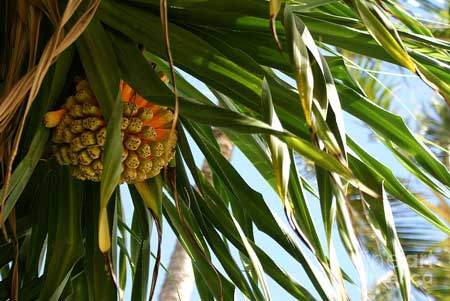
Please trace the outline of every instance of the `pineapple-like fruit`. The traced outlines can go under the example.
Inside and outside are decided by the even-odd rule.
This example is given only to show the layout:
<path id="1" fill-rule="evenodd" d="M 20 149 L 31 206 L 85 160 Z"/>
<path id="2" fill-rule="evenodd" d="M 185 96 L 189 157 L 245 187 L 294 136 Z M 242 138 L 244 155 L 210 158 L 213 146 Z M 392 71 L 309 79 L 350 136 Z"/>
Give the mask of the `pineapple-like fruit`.
<path id="1" fill-rule="evenodd" d="M 52 138 L 54 155 L 59 165 L 68 165 L 73 176 L 80 180 L 101 181 L 103 166 L 102 162 L 104 146 L 106 139 L 106 123 L 103 117 L 98 103 L 87 81 L 83 79 L 76 82 L 76 94 L 68 97 L 62 109 L 47 113 L 43 119 L 46 126 L 53 129 Z M 174 155 L 176 140 L 176 133 L 170 134 L 170 130 L 173 120 L 173 113 L 167 108 L 149 103 L 134 91 L 129 85 L 122 81 L 119 85 L 123 101 L 123 114 L 121 126 L 121 135 L 123 143 L 121 174 L 120 182 L 134 183 L 159 175 L 161 169 L 165 167 Z"/>

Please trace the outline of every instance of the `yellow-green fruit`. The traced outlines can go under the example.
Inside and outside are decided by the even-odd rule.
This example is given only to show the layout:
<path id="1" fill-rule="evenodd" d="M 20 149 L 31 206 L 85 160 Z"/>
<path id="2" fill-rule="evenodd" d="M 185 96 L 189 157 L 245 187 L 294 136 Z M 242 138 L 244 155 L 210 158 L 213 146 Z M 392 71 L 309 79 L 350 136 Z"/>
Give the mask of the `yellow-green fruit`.
<path id="1" fill-rule="evenodd" d="M 82 122 L 84 128 L 93 131 L 95 131 L 104 125 L 104 123 L 103 119 L 96 117 L 86 117 L 88 118 L 84 118 Z"/>
<path id="2" fill-rule="evenodd" d="M 83 80 L 79 81 L 76 85 L 76 91 L 79 91 L 84 88 L 90 89 L 90 86 L 87 80 Z"/>
<path id="3" fill-rule="evenodd" d="M 71 106 L 69 113 L 71 117 L 76 118 L 82 117 L 84 116 L 82 108 L 83 107 L 79 104 L 75 104 Z"/>
<path id="4" fill-rule="evenodd" d="M 106 128 L 101 128 L 96 134 L 96 141 L 99 146 L 103 146 L 106 140 Z"/>
<path id="5" fill-rule="evenodd" d="M 73 138 L 74 138 L 74 134 L 71 132 L 70 128 L 64 128 L 62 135 L 63 141 L 67 143 L 70 143 Z"/>
<path id="6" fill-rule="evenodd" d="M 69 96 L 61 109 L 47 113 L 52 122 L 43 123 L 48 127 L 53 129 L 51 140 L 53 144 L 52 149 L 58 164 L 69 166 L 72 176 L 80 180 L 100 181 L 103 169 L 104 146 L 106 142 L 107 132 L 106 123 L 96 99 L 87 81 L 78 79 L 76 86 L 76 92 L 74 96 Z M 134 183 L 157 175 L 167 164 L 168 159 L 163 156 L 166 148 L 167 117 L 168 109 L 149 104 L 131 90 L 121 90 L 124 100 L 120 136 L 123 145 L 121 157 L 120 176 L 120 182 Z M 172 158 L 174 151 L 172 146 L 168 158 Z"/>
<path id="7" fill-rule="evenodd" d="M 97 174 L 101 174 L 101 173 L 103 169 L 103 165 L 101 161 L 101 160 L 98 159 L 98 160 L 93 161 L 91 164 L 91 166 L 96 173 Z"/>
<path id="8" fill-rule="evenodd" d="M 157 136 L 156 132 L 154 128 L 150 126 L 144 126 L 142 129 L 141 134 L 143 139 L 147 140 L 151 140 L 151 141 L 155 140 L 156 136 Z"/>
<path id="9" fill-rule="evenodd" d="M 63 124 L 67 126 L 70 126 L 74 120 L 74 119 L 67 114 L 65 114 L 62 119 L 61 122 Z"/>
<path id="10" fill-rule="evenodd" d="M 143 161 L 142 159 L 139 165 L 139 169 L 146 173 L 150 172 L 153 166 L 153 161 L 149 159 L 144 159 Z"/>
<path id="11" fill-rule="evenodd" d="M 59 152 L 57 148 L 56 152 L 55 150 L 54 153 L 56 160 L 57 161 L 59 165 L 65 165 L 64 161 L 63 161 Z"/>
<path id="12" fill-rule="evenodd" d="M 84 131 L 80 136 L 81 143 L 85 146 L 93 145 L 96 144 L 96 135 L 94 132 L 90 131 Z"/>
<path id="13" fill-rule="evenodd" d="M 158 167 L 153 167 L 150 172 L 146 174 L 147 178 L 150 178 L 155 176 L 159 174 L 161 169 Z"/>
<path id="14" fill-rule="evenodd" d="M 64 126 L 61 124 L 60 124 L 54 129 L 52 138 L 52 142 L 56 143 L 60 143 L 64 142 L 63 135 L 64 130 Z"/>
<path id="15" fill-rule="evenodd" d="M 81 103 L 90 103 L 95 101 L 91 90 L 88 88 L 80 88 L 75 95 L 76 100 Z"/>
<path id="16" fill-rule="evenodd" d="M 100 180 L 100 177 L 96 174 L 92 176 L 88 176 L 87 175 L 86 180 L 97 182 L 101 181 Z"/>
<path id="17" fill-rule="evenodd" d="M 134 152 L 130 152 L 127 157 L 124 163 L 129 168 L 135 169 L 139 166 L 140 162 L 138 157 L 136 153 Z"/>
<path id="18" fill-rule="evenodd" d="M 68 110 L 70 110 L 72 106 L 77 104 L 76 98 L 73 96 L 69 96 L 66 101 L 66 102 L 63 107 Z"/>
<path id="19" fill-rule="evenodd" d="M 162 157 L 157 157 L 159 158 L 155 158 L 153 164 L 153 168 L 160 168 L 160 169 L 164 167 L 166 165 L 165 163 L 165 159 Z"/>
<path id="20" fill-rule="evenodd" d="M 64 162 L 64 165 L 69 165 L 71 162 L 71 158 L 70 160 L 69 154 L 70 148 L 66 146 L 62 147 L 61 147 L 59 151 L 62 162 Z"/>
<path id="21" fill-rule="evenodd" d="M 137 150 L 137 154 L 142 158 L 146 158 L 150 156 L 151 154 L 151 146 L 148 144 L 141 144 Z"/>
<path id="22" fill-rule="evenodd" d="M 139 133 L 141 130 L 143 125 L 143 121 L 140 119 L 136 117 L 132 117 L 130 120 L 128 127 L 128 131 L 131 133 Z"/>
<path id="23" fill-rule="evenodd" d="M 124 102 L 123 105 L 123 115 L 129 117 L 136 115 L 137 111 L 138 113 L 137 105 L 133 102 Z"/>
<path id="24" fill-rule="evenodd" d="M 80 152 L 78 158 L 78 162 L 83 165 L 89 165 L 93 160 L 90 156 L 87 150 L 84 150 Z"/>
<path id="25" fill-rule="evenodd" d="M 147 177 L 147 174 L 139 170 L 137 170 L 136 178 L 135 180 L 136 182 L 140 182 L 144 181 Z"/>
<path id="26" fill-rule="evenodd" d="M 83 132 L 84 129 L 82 120 L 80 119 L 76 120 L 73 120 L 70 127 L 71 132 L 75 134 L 79 134 L 79 133 Z"/>
<path id="27" fill-rule="evenodd" d="M 123 172 L 123 177 L 125 181 L 130 183 L 134 182 L 137 176 L 137 170 L 135 169 L 129 168 L 125 168 Z"/>
<path id="28" fill-rule="evenodd" d="M 79 167 L 82 174 L 86 177 L 94 177 L 95 175 L 95 171 L 91 166 L 85 165 L 80 165 Z"/>
<path id="29" fill-rule="evenodd" d="M 134 151 L 138 149 L 141 143 L 141 139 L 139 137 L 133 136 L 131 136 L 131 135 L 127 137 L 124 143 L 125 147 L 129 150 L 130 150 Z"/>
<path id="30" fill-rule="evenodd" d="M 143 107 L 138 110 L 138 116 L 141 120 L 145 122 L 146 121 L 150 121 L 153 116 L 153 112 L 150 108 L 144 107 Z"/>
<path id="31" fill-rule="evenodd" d="M 128 156 L 129 152 L 127 148 L 123 147 L 122 150 L 121 160 L 122 162 L 126 160 Z"/>
<path id="32" fill-rule="evenodd" d="M 92 159 L 96 159 L 100 158 L 101 152 L 101 151 L 100 147 L 96 146 L 92 146 L 87 148 L 87 151 L 89 155 Z"/>
<path id="33" fill-rule="evenodd" d="M 77 165 L 79 164 L 78 159 L 78 154 L 74 152 L 70 149 L 69 155 L 70 159 L 72 165 Z"/>
<path id="34" fill-rule="evenodd" d="M 100 115 L 100 109 L 96 106 L 90 103 L 83 103 L 82 108 L 82 113 L 87 116 L 95 116 Z"/>
<path id="35" fill-rule="evenodd" d="M 75 137 L 77 138 L 72 139 L 70 146 L 71 146 L 71 150 L 74 152 L 78 152 L 84 148 L 86 147 L 81 143 L 81 141 L 80 137 Z"/>
<path id="36" fill-rule="evenodd" d="M 129 119 L 126 117 L 122 117 L 121 126 L 121 130 L 126 130 L 129 124 Z"/>
<path id="37" fill-rule="evenodd" d="M 158 142 L 154 144 L 152 144 L 151 149 L 151 153 L 154 155 L 152 156 L 158 157 L 162 156 L 164 152 L 164 144 L 162 142 Z"/>
<path id="38" fill-rule="evenodd" d="M 79 166 L 75 166 L 72 170 L 71 175 L 72 173 L 72 176 L 80 180 L 84 180 L 86 179 L 82 174 L 81 170 Z"/>

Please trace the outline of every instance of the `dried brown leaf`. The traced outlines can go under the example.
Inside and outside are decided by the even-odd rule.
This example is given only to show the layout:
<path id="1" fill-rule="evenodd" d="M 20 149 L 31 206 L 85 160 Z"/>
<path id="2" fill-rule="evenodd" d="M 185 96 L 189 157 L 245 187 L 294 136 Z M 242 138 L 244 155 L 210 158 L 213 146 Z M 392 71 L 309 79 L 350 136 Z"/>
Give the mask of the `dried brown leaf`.
<path id="1" fill-rule="evenodd" d="M 170 155 L 171 149 L 175 146 L 176 140 L 172 138 L 176 135 L 175 131 L 178 119 L 179 111 L 179 103 L 177 91 L 177 87 L 174 69 L 174 64 L 170 44 L 170 39 L 168 26 L 167 5 L 167 0 L 160 0 L 160 13 L 161 21 L 165 43 L 166 50 L 166 54 L 168 59 L 173 90 L 175 101 L 174 115 L 172 125 L 169 134 L 168 143 L 167 141 L 168 146 L 166 149 L 164 154 L 166 162 L 167 162 Z M 167 175 L 166 171 L 164 175 Z"/>
<path id="2" fill-rule="evenodd" d="M 67 22 L 73 15 L 80 4 L 82 0 L 69 0 L 62 16 L 54 33 L 48 42 L 39 61 L 38 65 L 32 68 L 7 92 L 5 97 L 0 102 L 0 134 L 0 148 L 4 149 L 9 142 L 6 135 L 6 131 L 12 129 L 11 125 L 14 121 L 14 115 L 23 104 L 25 97 L 28 92 L 28 98 L 25 107 L 24 112 L 20 117 L 20 121 L 15 135 L 11 153 L 9 154 L 7 170 L 4 178 L 1 208 L 3 208 L 6 200 L 10 177 L 12 172 L 12 166 L 17 153 L 26 118 L 28 114 L 32 104 L 36 97 L 43 80 L 50 67 L 56 60 L 58 56 L 78 38 L 87 26 L 94 15 L 99 5 L 100 0 L 92 0 L 89 6 L 71 29 L 68 34 L 64 36 L 64 27 Z M 0 211 L 0 226 L 4 227 L 4 222 L 3 211 Z M 7 152 L 3 151 L 1 153 L 5 154 Z"/>

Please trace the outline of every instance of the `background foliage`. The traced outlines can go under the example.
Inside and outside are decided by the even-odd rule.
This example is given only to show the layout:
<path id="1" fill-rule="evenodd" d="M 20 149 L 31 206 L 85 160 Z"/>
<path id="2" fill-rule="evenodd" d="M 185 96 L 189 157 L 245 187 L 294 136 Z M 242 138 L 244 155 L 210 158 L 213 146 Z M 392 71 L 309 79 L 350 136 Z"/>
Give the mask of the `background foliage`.
<path id="1" fill-rule="evenodd" d="M 450 177 L 448 169 L 448 140 L 427 116 L 425 139 L 443 135 L 431 149 L 384 102 L 373 98 L 386 98 L 384 91 L 374 93 L 369 82 L 357 82 L 347 67 L 351 60 L 353 65 L 376 70 L 376 66 L 362 61 L 391 63 L 418 77 L 440 94 L 438 116 L 447 117 L 450 94 L 450 77 L 448 32 L 438 30 L 416 18 L 396 1 L 335 0 L 311 1 L 209 0 L 176 0 L 167 2 L 167 18 L 163 17 L 164 1 L 148 0 L 68 1 L 4 1 L 1 20 L 0 149 L 3 164 L 0 254 L 0 298 L 52 300 L 113 300 L 122 296 L 127 277 L 132 279 L 132 300 L 144 300 L 152 296 L 159 266 L 158 259 L 150 265 L 150 234 L 163 235 L 162 219 L 166 219 L 193 260 L 201 300 L 232 300 L 237 290 L 251 300 L 270 300 L 265 277 L 271 277 L 296 300 L 346 300 L 346 283 L 358 283 L 363 301 L 368 296 L 362 249 L 381 254 L 380 261 L 395 262 L 390 268 L 396 284 L 394 293 L 407 301 L 416 290 L 445 301 L 448 290 L 448 258 L 447 239 L 435 241 L 411 235 L 403 215 L 411 215 L 428 230 L 450 235 L 448 208 Z M 126 224 L 116 181 L 119 132 L 108 136 L 102 184 L 75 181 L 50 155 L 49 131 L 41 123 L 44 113 L 59 107 L 73 90 L 73 77 L 86 74 L 112 130 L 120 121 L 118 83 L 122 78 L 149 101 L 173 108 L 179 113 L 177 154 L 174 164 L 161 176 L 129 187 L 134 206 L 132 224 Z M 358 119 L 373 131 L 375 139 L 386 146 L 411 173 L 435 194 L 440 203 L 426 201 L 409 188 L 386 166 L 347 134 L 343 120 L 344 112 Z M 285 219 L 274 216 L 263 195 L 251 188 L 220 152 L 211 130 L 215 127 L 222 128 L 279 195 L 286 214 Z M 304 269 L 316 290 L 311 292 L 281 268 L 253 239 L 256 230 L 265 233 Z M 442 262 L 443 270 L 433 270 L 442 285 L 426 287 L 410 279 L 417 271 L 407 265 L 406 254 L 435 250 L 432 259 Z M 172 73 L 167 53 L 168 39 L 175 67 L 188 73 L 208 86 L 220 102 L 214 102 L 191 85 L 180 73 L 167 86 L 160 80 L 158 72 Z M 359 275 L 359 279 L 350 279 L 342 269 L 334 249 L 332 231 L 337 231 Z M 188 133 L 211 166 L 213 184 L 208 183 L 194 163 Z M 299 156 L 314 166 L 316 184 L 300 176 L 295 161 Z M 108 222 L 112 249 L 99 246 L 99 222 Z M 321 204 L 322 221 L 314 221 L 309 209 L 306 191 Z M 320 243 L 316 223 L 324 223 L 327 243 Z M 99 220 L 99 212 L 108 211 L 108 221 Z M 159 245 L 153 247 L 157 258 L 161 250 Z M 221 267 L 212 264 L 212 258 L 217 258 Z M 239 259 L 231 255 L 234 250 L 239 252 Z"/>

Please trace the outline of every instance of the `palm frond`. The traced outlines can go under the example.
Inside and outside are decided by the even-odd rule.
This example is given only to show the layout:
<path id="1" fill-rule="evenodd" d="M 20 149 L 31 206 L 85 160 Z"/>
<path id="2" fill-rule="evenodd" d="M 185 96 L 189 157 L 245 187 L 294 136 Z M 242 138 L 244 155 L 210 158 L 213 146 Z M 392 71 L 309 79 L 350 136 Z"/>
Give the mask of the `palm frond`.
<path id="1" fill-rule="evenodd" d="M 437 300 L 445 300 L 450 288 L 450 280 L 448 276 L 448 266 L 445 262 L 448 260 L 449 252 L 449 241 L 448 236 L 444 235 L 438 231 L 428 223 L 424 222 L 418 215 L 412 212 L 402 203 L 394 199 L 390 201 L 394 215 L 397 232 L 403 249 L 408 260 L 409 265 L 415 289 L 415 295 L 420 296 L 419 300 L 425 296 L 431 296 Z M 374 242 L 374 237 L 371 233 L 370 226 L 365 218 L 360 218 L 358 223 L 360 236 L 368 252 L 375 261 L 385 266 L 388 272 L 377 279 L 371 289 L 371 294 L 375 300 L 381 300 L 387 296 L 393 300 L 402 300 L 399 292 L 399 288 L 392 271 L 389 271 L 396 264 L 387 255 L 385 250 L 381 249 L 379 245 Z M 445 220 L 449 221 L 449 207 L 446 201 L 442 198 L 438 196 L 440 201 L 438 206 L 428 204 Z M 358 214 L 364 215 L 360 200 L 356 194 L 353 203 L 353 207 Z M 428 203 L 426 200 L 420 197 L 424 203 Z"/>
<path id="2" fill-rule="evenodd" d="M 436 250 L 431 259 L 443 266 L 434 270 L 440 286 L 429 285 L 425 290 L 436 297 L 446 292 L 448 257 L 430 238 L 411 230 L 409 215 L 423 231 L 450 235 L 450 226 L 439 210 L 427 204 L 400 181 L 394 170 L 348 134 L 345 115 L 359 120 L 376 134 L 374 143 L 383 144 L 423 183 L 440 196 L 449 195 L 450 171 L 387 104 L 390 97 L 384 88 L 376 87 L 372 81 L 350 72 L 343 51 L 369 58 L 367 62 L 355 61 L 356 68 L 377 71 L 376 61 L 391 63 L 407 74 L 422 80 L 441 96 L 438 114 L 447 114 L 450 95 L 450 44 L 427 30 L 426 26 L 392 1 L 287 1 L 271 10 L 268 1 L 246 0 L 168 1 L 167 18 L 160 19 L 160 0 L 67 1 L 67 7 L 56 1 L 33 2 L 41 13 L 40 28 L 34 26 L 23 53 L 10 50 L 24 41 L 11 42 L 23 24 L 24 7 L 16 7 L 16 1 L 5 1 L 0 28 L 0 109 L 0 155 L 2 162 L 1 192 L 3 196 L 0 250 L 0 300 L 17 297 L 26 300 L 121 299 L 128 280 L 132 283 L 129 294 L 133 300 L 146 300 L 154 291 L 159 268 L 163 220 L 167 222 L 192 259 L 201 300 L 233 300 L 236 292 L 252 300 L 269 299 L 268 276 L 291 297 L 300 300 L 347 300 L 347 282 L 360 283 L 361 300 L 367 300 L 362 245 L 384 249 L 383 260 L 396 258 L 396 277 L 402 300 L 411 300 L 410 284 L 416 285 L 414 276 L 426 272 L 406 263 L 407 255 Z M 95 174 L 101 174 L 101 183 L 76 180 L 60 162 L 79 167 L 96 156 L 62 160 L 51 145 L 57 142 L 42 122 L 45 113 L 65 106 L 74 95 L 76 77 L 85 76 L 100 111 L 72 111 L 76 114 L 101 116 L 107 132 L 106 141 L 87 133 L 81 147 L 95 144 L 102 156 Z M 133 105 L 121 103 L 132 99 L 155 109 L 154 119 L 165 126 L 172 125 L 171 110 L 178 112 L 176 154 L 169 163 L 161 158 L 163 143 L 146 153 L 134 153 L 133 159 L 150 155 L 157 169 L 167 165 L 157 177 L 129 184 L 133 220 L 124 219 L 122 209 L 126 200 L 120 197 L 118 183 L 121 179 L 123 149 L 133 153 L 139 145 L 124 144 L 124 117 L 133 119 Z M 285 217 L 276 216 L 274 201 L 247 183 L 238 169 L 221 154 L 213 129 L 223 130 L 277 194 Z M 255 237 L 262 235 L 311 280 L 310 288 L 287 271 Z M 360 277 L 348 275 L 335 251 L 337 233 Z M 195 164 L 194 146 L 210 166 L 213 182 L 208 182 Z M 295 164 L 296 157 L 311 163 L 316 181 L 302 177 Z M 442 136 L 431 119 L 426 118 L 426 139 Z M 154 136 L 143 136 L 136 120 L 131 135 L 136 143 Z M 207 86 L 216 98 L 197 89 L 185 74 Z M 128 84 L 132 98 L 126 100 L 118 87 L 122 81 Z M 312 200 L 320 203 L 320 217 L 314 215 L 309 206 Z M 160 243 L 150 247 L 153 223 Z M 125 169 L 137 177 L 136 165 L 126 162 Z M 72 143 L 78 131 L 71 128 L 65 139 Z M 168 41 L 175 69 L 167 56 Z M 360 198 L 360 214 L 352 205 Z M 173 70 L 175 78 L 164 80 Z M 149 260 L 153 250 L 157 261 Z M 33 18 L 26 26 L 39 23 Z M 279 52 L 275 36 L 284 52 Z"/>

